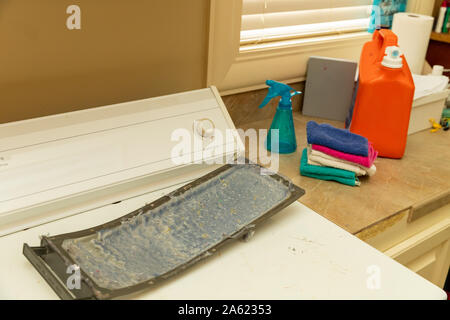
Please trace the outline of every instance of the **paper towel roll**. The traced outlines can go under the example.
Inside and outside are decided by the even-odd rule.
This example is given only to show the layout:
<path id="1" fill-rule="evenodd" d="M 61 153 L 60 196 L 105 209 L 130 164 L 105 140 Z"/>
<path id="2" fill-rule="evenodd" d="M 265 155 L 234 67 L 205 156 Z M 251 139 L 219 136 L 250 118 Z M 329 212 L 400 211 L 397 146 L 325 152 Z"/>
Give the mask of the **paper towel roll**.
<path id="1" fill-rule="evenodd" d="M 392 30 L 398 37 L 398 42 L 401 49 L 404 54 L 412 73 L 417 74 L 422 74 L 422 71 L 425 60 L 433 24 L 434 18 L 429 16 L 409 13 L 395 13 L 393 20 Z"/>

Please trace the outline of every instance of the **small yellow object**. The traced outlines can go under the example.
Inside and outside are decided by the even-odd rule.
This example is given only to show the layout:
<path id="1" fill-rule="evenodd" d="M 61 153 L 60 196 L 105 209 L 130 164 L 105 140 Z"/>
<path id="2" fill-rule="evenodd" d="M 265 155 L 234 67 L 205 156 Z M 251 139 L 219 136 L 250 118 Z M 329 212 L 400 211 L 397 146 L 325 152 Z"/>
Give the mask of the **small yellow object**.
<path id="1" fill-rule="evenodd" d="M 431 123 L 432 129 L 430 130 L 432 133 L 436 132 L 441 129 L 442 129 L 442 126 L 438 123 L 432 118 L 430 118 L 429 121 Z"/>

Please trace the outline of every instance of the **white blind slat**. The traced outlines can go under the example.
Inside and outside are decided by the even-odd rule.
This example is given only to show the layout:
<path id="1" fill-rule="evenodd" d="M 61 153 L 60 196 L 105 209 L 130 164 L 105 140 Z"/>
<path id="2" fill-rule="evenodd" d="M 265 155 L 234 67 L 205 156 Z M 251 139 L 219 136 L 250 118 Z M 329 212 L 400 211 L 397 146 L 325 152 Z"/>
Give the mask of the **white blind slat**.
<path id="1" fill-rule="evenodd" d="M 343 7 L 371 5 L 373 1 L 371 0 L 243 0 L 243 6 L 242 13 L 243 15 L 252 14 L 257 14 L 279 12 L 322 9 Z"/>
<path id="2" fill-rule="evenodd" d="M 241 32 L 241 44 L 260 42 L 262 38 L 266 41 L 282 40 L 292 38 L 298 38 L 310 36 L 318 36 L 333 33 L 356 32 L 369 28 L 369 23 L 368 19 L 356 19 L 354 20 L 349 20 L 339 21 L 332 23 L 327 22 L 323 23 L 312 24 L 293 26 L 273 28 L 250 30 Z"/>
<path id="3" fill-rule="evenodd" d="M 371 6 L 367 6 L 344 7 L 340 8 L 292 11 L 274 13 L 246 15 L 242 16 L 242 30 L 247 30 L 267 28 L 272 28 L 286 26 L 310 24 L 336 21 L 360 19 L 367 18 L 371 13 Z"/>
<path id="4" fill-rule="evenodd" d="M 336 33 L 360 32 L 368 28 L 370 16 L 372 9 L 372 0 L 243 0 L 243 8 L 241 34 L 241 45 L 253 43 L 257 43 L 295 38 L 311 37 Z"/>

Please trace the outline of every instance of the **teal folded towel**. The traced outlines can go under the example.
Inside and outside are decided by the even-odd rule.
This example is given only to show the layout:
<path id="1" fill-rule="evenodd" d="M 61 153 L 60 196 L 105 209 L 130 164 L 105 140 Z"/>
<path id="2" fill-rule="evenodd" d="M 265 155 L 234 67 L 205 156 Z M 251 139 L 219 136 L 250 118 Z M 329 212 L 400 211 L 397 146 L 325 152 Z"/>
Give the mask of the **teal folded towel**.
<path id="1" fill-rule="evenodd" d="M 300 171 L 301 175 L 313 178 L 329 181 L 336 181 L 346 185 L 353 186 L 359 186 L 360 183 L 355 173 L 345 170 L 335 168 L 318 166 L 308 164 L 307 151 L 306 147 L 303 151 L 301 160 Z"/>

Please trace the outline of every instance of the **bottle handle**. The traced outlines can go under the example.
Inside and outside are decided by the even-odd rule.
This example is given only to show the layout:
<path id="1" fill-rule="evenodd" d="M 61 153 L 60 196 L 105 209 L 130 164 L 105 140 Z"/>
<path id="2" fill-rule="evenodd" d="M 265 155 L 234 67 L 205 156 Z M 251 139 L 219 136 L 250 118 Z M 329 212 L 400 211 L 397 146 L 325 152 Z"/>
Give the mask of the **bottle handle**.
<path id="1" fill-rule="evenodd" d="M 386 48 L 389 47 L 398 46 L 398 38 L 396 34 L 390 30 L 386 29 L 379 29 L 381 30 L 376 30 L 374 34 L 374 39 L 378 39 L 379 46 L 381 47 L 380 50 L 380 56 L 378 60 L 378 61 L 382 61 L 385 55 Z"/>

